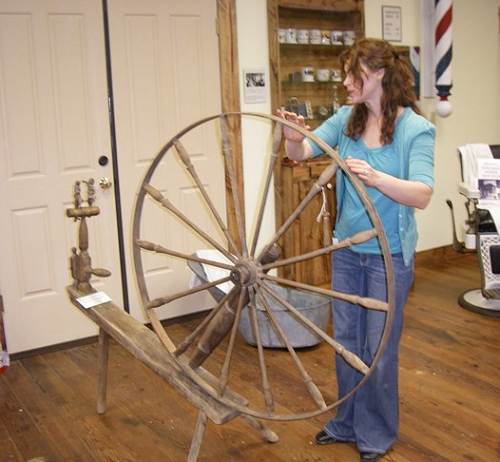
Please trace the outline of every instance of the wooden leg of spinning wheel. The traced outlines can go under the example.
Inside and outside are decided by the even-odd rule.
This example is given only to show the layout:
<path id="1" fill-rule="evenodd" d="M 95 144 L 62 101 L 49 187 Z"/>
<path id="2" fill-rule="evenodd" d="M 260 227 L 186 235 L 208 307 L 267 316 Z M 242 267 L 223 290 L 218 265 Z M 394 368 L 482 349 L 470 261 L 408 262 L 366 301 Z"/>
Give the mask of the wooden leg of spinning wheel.
<path id="1" fill-rule="evenodd" d="M 109 335 L 101 328 L 99 329 L 98 350 L 98 383 L 97 410 L 98 414 L 104 414 L 106 410 L 107 379 L 109 344 Z"/>
<path id="2" fill-rule="evenodd" d="M 196 462 L 202 441 L 204 433 L 206 427 L 207 417 L 204 411 L 200 410 L 198 416 L 193 437 L 191 444 L 190 451 L 188 455 L 187 462 Z"/>
<path id="3" fill-rule="evenodd" d="M 260 432 L 263 439 L 270 443 L 275 443 L 279 441 L 279 436 L 261 421 L 253 417 L 246 415 L 242 414 L 241 417 L 252 427 Z"/>

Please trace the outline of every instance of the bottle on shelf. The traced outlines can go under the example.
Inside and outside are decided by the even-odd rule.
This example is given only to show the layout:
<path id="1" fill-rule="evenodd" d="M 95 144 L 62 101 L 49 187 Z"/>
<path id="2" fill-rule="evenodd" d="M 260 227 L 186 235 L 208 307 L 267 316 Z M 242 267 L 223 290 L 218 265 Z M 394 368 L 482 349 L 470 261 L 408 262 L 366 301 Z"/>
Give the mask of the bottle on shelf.
<path id="1" fill-rule="evenodd" d="M 332 114 L 334 115 L 339 109 L 341 105 L 340 100 L 339 94 L 338 87 L 335 83 L 333 86 L 332 109 Z"/>

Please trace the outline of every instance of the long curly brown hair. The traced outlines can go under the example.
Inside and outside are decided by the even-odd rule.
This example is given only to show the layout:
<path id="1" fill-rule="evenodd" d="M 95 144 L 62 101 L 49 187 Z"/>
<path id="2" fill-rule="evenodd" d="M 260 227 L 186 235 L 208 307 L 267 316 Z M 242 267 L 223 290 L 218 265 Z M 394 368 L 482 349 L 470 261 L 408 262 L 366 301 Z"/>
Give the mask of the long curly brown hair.
<path id="1" fill-rule="evenodd" d="M 382 81 L 383 94 L 381 101 L 381 105 L 383 120 L 381 130 L 381 144 L 387 144 L 392 143 L 398 107 L 411 107 L 416 113 L 422 114 L 416 104 L 416 95 L 413 87 L 414 81 L 412 72 L 408 60 L 399 54 L 393 46 L 385 40 L 367 38 L 358 40 L 353 46 L 343 52 L 340 57 L 343 72 L 351 73 L 357 85 L 363 87 L 361 63 L 373 72 L 384 68 L 384 75 Z M 368 107 L 364 104 L 355 104 L 349 121 L 346 128 L 346 135 L 357 140 L 365 130 L 368 117 Z"/>

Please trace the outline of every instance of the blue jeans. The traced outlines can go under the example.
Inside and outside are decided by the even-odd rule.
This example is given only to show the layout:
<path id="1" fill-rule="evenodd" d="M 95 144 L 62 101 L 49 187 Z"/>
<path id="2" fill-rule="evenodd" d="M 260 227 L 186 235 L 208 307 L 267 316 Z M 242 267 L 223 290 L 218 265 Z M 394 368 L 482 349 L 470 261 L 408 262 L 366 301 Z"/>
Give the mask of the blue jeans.
<path id="1" fill-rule="evenodd" d="M 360 452 L 370 452 L 385 453 L 397 439 L 399 418 L 398 375 L 398 350 L 403 322 L 403 310 L 414 275 L 413 261 L 407 268 L 404 264 L 401 254 L 392 255 L 395 280 L 395 315 L 391 333 L 384 351 L 371 376 L 354 395 L 338 406 L 336 416 L 327 423 L 324 429 L 329 435 L 341 440 L 355 442 Z M 371 310 L 336 299 L 333 303 L 333 316 L 334 334 L 337 341 L 370 365 L 377 350 L 385 322 L 385 312 Z M 369 254 L 356 253 L 348 248 L 333 252 L 333 271 L 332 283 L 334 290 L 383 300 L 387 300 L 385 265 L 382 256 Z M 336 354 L 336 372 L 340 398 L 350 391 L 361 378 L 361 374 L 346 363 L 340 356 Z"/>

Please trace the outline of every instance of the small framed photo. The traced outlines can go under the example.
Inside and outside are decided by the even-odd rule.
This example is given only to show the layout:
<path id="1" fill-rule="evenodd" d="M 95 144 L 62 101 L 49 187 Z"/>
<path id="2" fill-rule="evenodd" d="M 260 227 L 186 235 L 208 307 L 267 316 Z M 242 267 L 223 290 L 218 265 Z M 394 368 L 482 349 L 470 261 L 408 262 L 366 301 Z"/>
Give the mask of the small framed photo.
<path id="1" fill-rule="evenodd" d="M 397 6 L 382 6 L 382 38 L 387 41 L 400 42 L 402 41 L 402 22 L 401 7 Z"/>
<path id="2" fill-rule="evenodd" d="M 257 103 L 262 103 L 266 102 L 266 78 L 264 69 L 246 69 L 243 73 L 244 102 L 248 104 Z"/>

